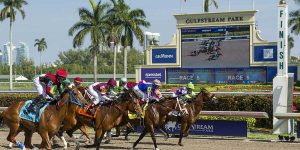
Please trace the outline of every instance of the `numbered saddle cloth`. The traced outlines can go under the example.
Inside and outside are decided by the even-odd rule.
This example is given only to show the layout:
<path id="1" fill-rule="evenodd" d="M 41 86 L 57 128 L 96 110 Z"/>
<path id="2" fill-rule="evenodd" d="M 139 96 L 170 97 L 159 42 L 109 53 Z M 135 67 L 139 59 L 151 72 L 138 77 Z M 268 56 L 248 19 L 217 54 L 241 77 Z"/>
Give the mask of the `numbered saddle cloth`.
<path id="1" fill-rule="evenodd" d="M 22 120 L 23 119 L 34 122 L 34 123 L 38 123 L 40 120 L 42 114 L 46 108 L 49 104 L 49 102 L 46 103 L 46 105 L 45 103 L 41 109 L 40 107 L 39 114 L 40 115 L 36 116 L 36 112 L 32 112 L 27 110 L 27 108 L 32 102 L 32 100 L 29 100 L 25 101 L 25 102 L 20 111 L 19 116 Z M 38 109 L 36 107 L 38 106 L 34 106 L 34 110 Z"/>

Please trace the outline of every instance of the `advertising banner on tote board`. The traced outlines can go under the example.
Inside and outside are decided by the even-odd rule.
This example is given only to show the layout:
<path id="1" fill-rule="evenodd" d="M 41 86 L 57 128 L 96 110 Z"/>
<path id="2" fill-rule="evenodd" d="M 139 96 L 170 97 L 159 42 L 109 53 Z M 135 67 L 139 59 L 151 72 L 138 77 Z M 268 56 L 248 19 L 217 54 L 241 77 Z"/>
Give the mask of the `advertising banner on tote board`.
<path id="1" fill-rule="evenodd" d="M 168 63 L 176 63 L 176 48 L 161 48 L 159 49 L 152 49 L 152 62 L 153 64 Z"/>
<path id="2" fill-rule="evenodd" d="M 141 71 L 141 79 L 146 81 L 147 82 L 151 82 L 156 79 L 160 80 L 161 82 L 165 82 L 165 68 L 142 68 Z"/>
<path id="3" fill-rule="evenodd" d="M 190 129 L 189 134 L 196 135 L 206 135 L 225 136 L 232 136 L 243 137 L 247 137 L 247 122 L 245 121 L 237 121 L 219 120 L 197 120 L 195 124 L 192 125 Z M 170 121 L 166 123 L 164 127 L 166 131 L 170 134 L 178 134 L 180 133 L 181 125 L 176 122 Z M 143 126 L 139 126 L 138 128 L 137 126 L 137 131 L 140 132 L 143 130 Z"/>

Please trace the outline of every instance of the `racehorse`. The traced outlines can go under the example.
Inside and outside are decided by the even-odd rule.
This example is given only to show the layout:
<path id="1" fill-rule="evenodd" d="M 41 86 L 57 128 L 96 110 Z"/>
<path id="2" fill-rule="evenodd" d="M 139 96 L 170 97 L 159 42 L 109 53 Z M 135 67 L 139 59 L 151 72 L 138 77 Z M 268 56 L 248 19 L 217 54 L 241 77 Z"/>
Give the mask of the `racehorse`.
<path id="1" fill-rule="evenodd" d="M 161 103 L 157 103 L 149 106 L 145 113 L 145 127 L 138 139 L 133 145 L 134 149 L 138 143 L 142 140 L 145 135 L 149 132 L 151 136 L 155 149 L 159 149 L 157 147 L 156 139 L 154 133 L 154 129 L 161 128 L 166 123 L 169 112 L 173 110 L 179 110 L 179 105 L 177 102 L 176 98 L 171 98 Z M 181 127 L 180 136 L 178 144 L 182 147 L 182 139 L 183 135 L 187 135 L 190 127 L 196 120 L 197 115 L 199 114 L 202 109 L 203 105 L 203 102 L 213 99 L 215 99 L 214 95 L 213 95 L 206 90 L 201 88 L 201 92 L 188 104 L 186 106 L 188 113 L 187 115 L 181 117 Z"/>
<path id="2" fill-rule="evenodd" d="M 10 128 L 9 134 L 7 140 L 25 149 L 20 142 L 16 141 L 15 137 L 22 129 L 25 133 L 25 147 L 32 149 L 31 140 L 33 133 L 37 131 L 40 135 L 42 139 L 42 142 L 40 146 L 41 149 L 51 149 L 50 139 L 56 134 L 59 129 L 61 124 L 66 117 L 70 101 L 76 101 L 83 98 L 80 92 L 76 89 L 66 89 L 64 92 L 64 96 L 58 101 L 56 105 L 49 105 L 41 115 L 41 119 L 37 125 L 33 122 L 22 119 L 19 118 L 19 114 L 22 107 L 24 105 L 25 101 L 18 102 L 8 107 L 2 114 L 0 118 L 0 123 L 3 120 L 5 124 Z"/>
<path id="3" fill-rule="evenodd" d="M 123 94 L 109 105 L 106 105 L 93 108 L 96 109 L 94 117 L 94 121 L 93 122 L 93 117 L 87 117 L 77 112 L 76 114 L 77 124 L 73 124 L 73 125 L 72 129 L 66 131 L 69 135 L 73 135 L 71 134 L 78 129 L 78 124 L 84 124 L 90 127 L 93 127 L 96 132 L 95 135 L 94 145 L 96 145 L 98 150 L 100 148 L 100 144 L 103 138 L 104 133 L 114 127 L 122 125 L 124 116 L 128 110 L 139 114 L 143 113 L 140 107 L 138 99 L 136 97 L 133 92 L 128 91 Z"/>
<path id="4" fill-rule="evenodd" d="M 101 142 L 106 131 L 110 130 L 114 127 L 118 126 L 123 125 L 124 121 L 123 122 L 124 115 L 127 115 L 128 110 L 132 112 L 135 112 L 139 114 L 137 115 L 141 115 L 142 111 L 139 104 L 139 100 L 136 97 L 132 91 L 128 91 L 123 94 L 114 102 L 113 107 L 99 107 L 96 112 L 96 117 L 95 126 L 94 128 L 96 133 L 95 134 L 95 141 L 96 149 L 99 150 Z"/>
<path id="5" fill-rule="evenodd" d="M 68 145 L 63 135 L 64 130 L 68 130 L 68 131 L 66 131 L 69 137 L 73 139 L 73 140 L 76 144 L 76 148 L 80 147 L 79 146 L 79 142 L 74 137 L 72 133 L 77 130 L 78 130 L 79 128 L 83 135 L 85 135 L 88 140 L 88 143 L 91 143 L 91 139 L 87 133 L 87 131 L 85 125 L 80 122 L 76 121 L 75 116 L 75 110 L 78 111 L 78 107 L 82 107 L 82 106 L 87 104 L 91 99 L 91 97 L 87 91 L 85 87 L 80 87 L 82 86 L 76 88 L 83 94 L 83 98 L 85 98 L 80 100 L 82 101 L 75 101 L 73 100 L 68 108 L 68 112 L 65 118 L 63 124 L 65 125 L 59 131 L 56 135 L 64 144 L 64 149 L 67 149 Z M 76 125 L 76 129 L 71 128 L 70 125 L 73 126 L 75 123 Z M 21 127 L 16 134 L 17 137 L 18 133 L 22 131 Z M 10 142 L 9 145 L 10 148 L 12 148 L 13 143 Z M 70 132 L 68 129 L 72 130 Z M 29 143 L 28 141 L 27 143 Z M 30 142 L 31 144 L 31 141 Z"/>
<path id="6" fill-rule="evenodd" d="M 195 123 L 198 115 L 202 109 L 203 108 L 203 104 L 209 102 L 216 102 L 216 98 L 215 95 L 207 91 L 206 89 L 202 88 L 198 95 L 190 100 L 186 106 L 186 107 L 188 114 L 180 118 L 181 120 L 181 128 L 178 145 L 183 146 L 182 141 L 183 136 L 188 136 L 189 130 L 191 126 L 191 125 Z"/>
<path id="7" fill-rule="evenodd" d="M 161 100 L 160 102 L 154 103 L 149 105 L 145 112 L 144 119 L 145 126 L 141 134 L 140 135 L 138 140 L 134 143 L 133 148 L 137 147 L 136 146 L 143 137 L 149 132 L 151 136 L 155 148 L 157 149 L 156 139 L 154 133 L 154 129 L 164 128 L 163 127 L 163 125 L 166 123 L 167 119 L 169 113 L 174 110 L 179 109 L 178 106 L 177 99 L 175 98 L 168 98 L 170 99 Z"/>

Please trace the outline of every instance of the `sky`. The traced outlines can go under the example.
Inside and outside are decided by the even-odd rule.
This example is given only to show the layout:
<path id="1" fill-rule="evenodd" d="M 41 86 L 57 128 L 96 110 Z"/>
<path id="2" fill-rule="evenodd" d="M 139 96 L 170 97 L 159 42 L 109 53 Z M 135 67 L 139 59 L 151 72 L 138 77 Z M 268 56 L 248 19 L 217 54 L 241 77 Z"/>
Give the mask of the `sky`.
<path id="1" fill-rule="evenodd" d="M 25 42 L 29 46 L 30 52 L 30 56 L 38 65 L 39 61 L 39 55 L 35 46 L 34 48 L 35 39 L 45 37 L 48 47 L 43 54 L 42 58 L 44 63 L 49 63 L 58 59 L 59 52 L 72 49 L 72 37 L 68 35 L 69 28 L 79 20 L 78 10 L 81 6 L 90 9 L 89 0 L 27 0 L 28 4 L 24 8 L 26 15 L 24 21 L 18 12 L 17 19 L 13 25 L 13 41 L 14 45 L 18 45 L 19 42 Z M 202 0 L 186 0 L 186 3 L 181 0 L 125 0 L 126 2 L 132 9 L 139 8 L 143 9 L 149 22 L 152 23 L 150 27 L 143 30 L 146 31 L 160 33 L 160 45 L 165 44 L 172 40 L 172 36 L 176 30 L 176 21 L 173 15 L 183 13 L 202 13 Z M 256 21 L 259 30 L 261 30 L 263 39 L 273 42 L 277 40 L 277 6 L 280 0 L 254 0 L 255 4 L 255 10 L 257 10 Z M 231 0 L 231 11 L 252 10 L 252 0 Z M 9 41 L 9 21 L 7 20 L 0 23 L 0 50 L 3 50 L 3 45 Z M 219 8 L 216 10 L 212 5 L 211 12 L 221 12 L 229 10 L 228 0 L 218 0 Z M 295 46 L 292 50 L 292 55 L 296 56 L 300 56 L 300 40 L 299 36 L 293 36 L 295 41 Z M 286 0 L 289 7 L 289 11 L 293 10 L 300 9 L 300 5 L 296 5 L 293 0 Z M 91 43 L 87 38 L 82 48 L 86 48 Z M 134 47 L 142 50 L 137 41 L 135 41 Z M 2 9 L 3 5 L 0 5 L 0 9 Z M 103 0 L 104 2 L 108 2 L 108 0 Z"/>

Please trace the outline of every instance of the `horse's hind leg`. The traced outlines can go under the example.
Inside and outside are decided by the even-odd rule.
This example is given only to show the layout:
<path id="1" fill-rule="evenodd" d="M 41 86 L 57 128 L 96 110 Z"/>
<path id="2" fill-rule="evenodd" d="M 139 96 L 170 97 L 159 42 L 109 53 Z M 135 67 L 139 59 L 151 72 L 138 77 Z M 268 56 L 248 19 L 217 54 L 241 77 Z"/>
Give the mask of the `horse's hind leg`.
<path id="1" fill-rule="evenodd" d="M 65 139 L 63 135 L 63 134 L 64 133 L 59 131 L 56 135 L 63 143 L 64 145 L 64 149 L 67 149 L 68 148 L 68 144 Z"/>
<path id="2" fill-rule="evenodd" d="M 50 138 L 47 131 L 42 131 L 41 130 L 40 135 L 42 139 L 41 148 L 39 149 L 45 149 L 49 150 L 53 147 L 51 147 Z"/>
<path id="3" fill-rule="evenodd" d="M 31 142 L 32 136 L 34 132 L 30 131 L 27 130 L 25 133 L 25 147 L 31 149 L 35 148 L 34 147 Z"/>
<path id="4" fill-rule="evenodd" d="M 25 146 L 25 145 L 18 141 L 16 141 L 16 135 L 20 132 L 19 129 L 19 124 L 10 124 L 9 126 L 10 130 L 8 136 L 7 135 L 7 140 L 12 143 L 17 145 L 18 147 L 22 149 L 26 149 Z"/>
<path id="5" fill-rule="evenodd" d="M 163 125 L 161 128 L 160 126 L 160 131 L 164 134 L 164 138 L 166 141 L 169 137 L 169 134 L 164 127 Z"/>
<path id="6" fill-rule="evenodd" d="M 178 143 L 178 145 L 183 146 L 182 142 L 183 134 L 187 127 L 187 123 L 182 123 L 181 126 L 180 135 Z"/>
<path id="7" fill-rule="evenodd" d="M 138 140 L 134 143 L 133 148 L 135 148 L 138 143 L 142 140 L 147 133 L 147 131 L 145 128 L 140 135 Z"/>
<path id="8" fill-rule="evenodd" d="M 83 126 L 80 126 L 80 129 L 83 135 L 85 135 L 88 140 L 87 144 L 88 143 L 92 143 L 92 141 L 90 137 L 87 133 L 87 130 L 85 125 L 81 125 Z"/>
<path id="9" fill-rule="evenodd" d="M 152 129 L 150 133 L 152 139 L 155 149 L 156 150 L 158 150 L 155 136 L 154 131 L 154 129 Z"/>
<path id="10" fill-rule="evenodd" d="M 18 127 L 17 133 L 16 131 L 15 137 L 23 130 L 19 128 Z M 9 142 L 9 147 L 12 148 L 13 148 L 13 144 L 15 143 Z M 7 140 L 8 140 L 8 139 L 7 138 Z"/>

